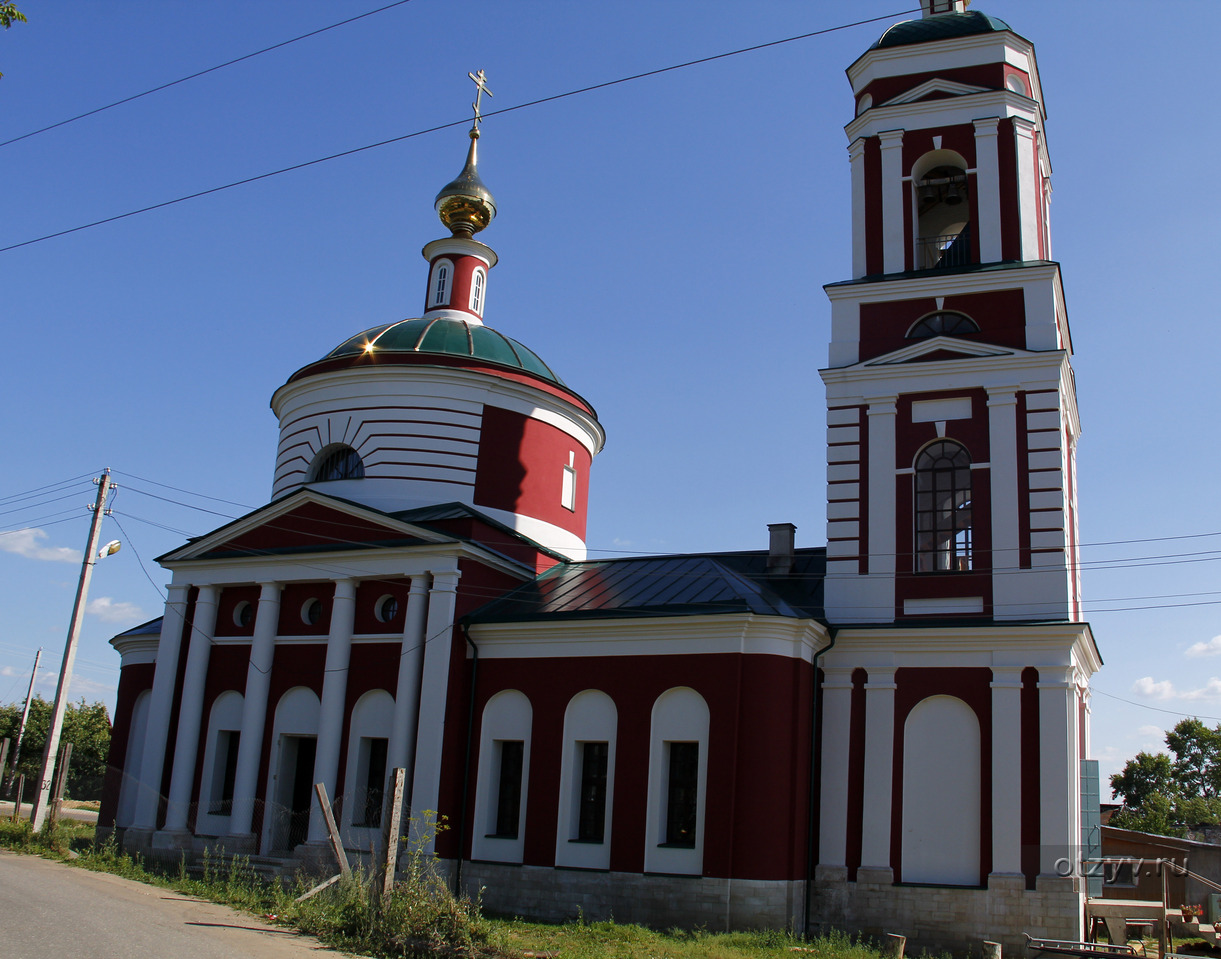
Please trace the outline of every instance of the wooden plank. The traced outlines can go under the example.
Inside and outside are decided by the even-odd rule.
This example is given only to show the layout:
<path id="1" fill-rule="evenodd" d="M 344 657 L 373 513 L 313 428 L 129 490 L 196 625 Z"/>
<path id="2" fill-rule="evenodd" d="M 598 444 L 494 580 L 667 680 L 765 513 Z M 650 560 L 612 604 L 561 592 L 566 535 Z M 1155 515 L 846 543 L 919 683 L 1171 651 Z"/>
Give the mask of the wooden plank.
<path id="1" fill-rule="evenodd" d="M 383 899 L 388 898 L 392 890 L 397 866 L 406 770 L 400 766 L 392 770 L 382 817 L 383 832 L 382 841 L 383 856 L 379 868 L 379 875 Z"/>
<path id="2" fill-rule="evenodd" d="M 342 874 L 336 874 L 312 888 L 294 900 L 297 904 L 305 901 L 337 882 L 342 878 Z"/>
<path id="3" fill-rule="evenodd" d="M 324 783 L 315 783 L 315 791 L 324 817 L 333 851 L 339 865 L 342 876 L 349 876 L 351 871 L 342 842 L 333 814 Z"/>

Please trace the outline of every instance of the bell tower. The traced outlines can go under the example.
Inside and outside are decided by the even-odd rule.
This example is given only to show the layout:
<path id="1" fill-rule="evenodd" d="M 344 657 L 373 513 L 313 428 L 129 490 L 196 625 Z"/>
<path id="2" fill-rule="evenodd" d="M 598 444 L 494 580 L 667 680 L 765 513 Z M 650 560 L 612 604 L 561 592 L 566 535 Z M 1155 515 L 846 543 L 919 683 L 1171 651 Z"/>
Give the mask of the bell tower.
<path id="1" fill-rule="evenodd" d="M 1043 104 L 1033 45 L 995 17 L 967 9 L 964 0 L 923 0 L 924 17 L 894 25 L 848 69 L 856 114 L 848 126 L 852 200 L 852 278 L 825 287 L 832 306 L 832 339 L 824 377 L 828 406 L 826 609 L 833 623 L 870 623 L 938 621 L 1076 621 L 1080 620 L 1075 464 L 1079 433 L 1068 324 L 1058 263 L 1052 261 L 1049 223 L 1050 171 Z"/>

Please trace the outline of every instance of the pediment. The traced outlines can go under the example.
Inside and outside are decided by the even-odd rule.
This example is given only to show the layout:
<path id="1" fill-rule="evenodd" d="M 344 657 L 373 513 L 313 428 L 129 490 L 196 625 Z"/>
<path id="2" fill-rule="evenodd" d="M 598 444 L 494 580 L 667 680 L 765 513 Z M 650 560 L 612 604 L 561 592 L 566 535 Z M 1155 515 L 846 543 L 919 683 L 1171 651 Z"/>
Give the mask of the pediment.
<path id="1" fill-rule="evenodd" d="M 939 78 L 932 78 L 881 105 L 886 106 L 908 104 L 939 96 L 962 96 L 976 93 L 987 92 L 988 88 Z"/>
<path id="2" fill-rule="evenodd" d="M 869 367 L 910 363 L 1009 356 L 1017 355 L 1023 351 L 983 343 L 973 342 L 951 336 L 937 336 L 919 340 L 909 346 L 860 363 L 860 367 Z"/>
<path id="3" fill-rule="evenodd" d="M 384 513 L 308 489 L 302 489 L 198 538 L 158 559 L 165 562 L 305 553 L 332 550 L 383 548 L 449 542 L 450 538 L 427 529 L 397 520 Z"/>

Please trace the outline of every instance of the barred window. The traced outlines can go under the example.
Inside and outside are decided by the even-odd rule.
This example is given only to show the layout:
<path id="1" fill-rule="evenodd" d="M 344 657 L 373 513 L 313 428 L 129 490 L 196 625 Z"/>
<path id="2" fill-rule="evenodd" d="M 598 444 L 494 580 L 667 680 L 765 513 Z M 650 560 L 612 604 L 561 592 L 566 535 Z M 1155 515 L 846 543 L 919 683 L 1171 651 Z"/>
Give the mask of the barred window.
<path id="1" fill-rule="evenodd" d="M 310 482 L 317 482 L 363 478 L 365 474 L 363 463 L 358 453 L 351 446 L 336 444 L 323 450 L 315 459 L 310 471 Z"/>
<path id="2" fill-rule="evenodd" d="M 964 447 L 954 441 L 942 440 L 929 445 L 917 457 L 914 476 L 915 498 L 916 571 L 921 572 L 965 571 L 972 568 L 971 472 L 969 455 Z"/>
<path id="3" fill-rule="evenodd" d="M 964 314 L 950 311 L 941 311 L 927 315 L 919 320 L 911 327 L 906 335 L 907 339 L 920 339 L 943 335 L 960 336 L 978 333 L 980 328 L 973 320 Z"/>

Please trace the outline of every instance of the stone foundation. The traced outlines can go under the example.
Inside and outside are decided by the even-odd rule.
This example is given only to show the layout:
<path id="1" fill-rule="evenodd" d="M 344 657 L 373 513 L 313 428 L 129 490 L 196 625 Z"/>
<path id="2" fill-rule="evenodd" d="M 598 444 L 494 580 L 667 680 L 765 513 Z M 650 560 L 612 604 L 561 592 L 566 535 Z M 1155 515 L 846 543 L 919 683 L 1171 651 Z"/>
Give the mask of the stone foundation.
<path id="1" fill-rule="evenodd" d="M 811 908 L 812 932 L 834 928 L 879 939 L 889 932 L 908 937 L 908 950 L 979 952 L 983 939 L 1001 943 L 1006 953 L 1025 952 L 1025 934 L 1046 939 L 1079 940 L 1083 937 L 1084 897 L 1074 878 L 1038 877 L 1036 890 L 1028 890 L 1023 876 L 993 874 L 986 889 L 978 889 L 890 884 L 861 870 L 857 882 L 847 882 L 846 872 L 821 866 L 814 887 Z"/>
<path id="2" fill-rule="evenodd" d="M 803 881 L 771 881 L 640 874 L 464 861 L 462 868 L 462 888 L 473 897 L 480 894 L 486 912 L 553 922 L 571 921 L 581 917 L 588 921 L 611 920 L 660 928 L 701 926 L 711 930 L 767 928 L 795 928 L 801 920 L 804 891 Z"/>

